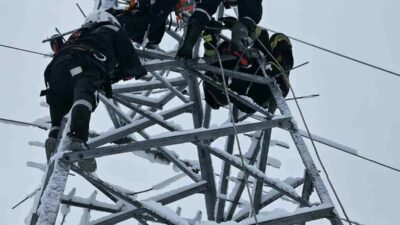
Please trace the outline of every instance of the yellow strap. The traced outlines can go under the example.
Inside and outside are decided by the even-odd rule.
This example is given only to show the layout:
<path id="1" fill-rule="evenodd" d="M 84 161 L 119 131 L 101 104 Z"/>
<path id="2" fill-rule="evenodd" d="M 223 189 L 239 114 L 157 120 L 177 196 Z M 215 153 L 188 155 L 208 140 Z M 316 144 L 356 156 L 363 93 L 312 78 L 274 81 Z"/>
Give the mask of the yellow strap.
<path id="1" fill-rule="evenodd" d="M 288 37 L 282 34 L 278 34 L 275 38 L 271 43 L 271 48 L 274 49 L 276 48 L 277 44 L 281 41 L 285 41 L 291 46 L 292 46 L 290 41 Z"/>
<path id="2" fill-rule="evenodd" d="M 203 40 L 207 43 L 207 42 L 211 42 L 212 40 L 212 35 L 210 34 L 203 36 Z"/>
<path id="3" fill-rule="evenodd" d="M 263 29 L 259 26 L 257 26 L 255 32 L 255 37 L 258 38 L 260 37 L 262 30 Z"/>
<path id="4" fill-rule="evenodd" d="M 216 54 L 215 50 L 213 49 L 205 49 L 204 51 L 204 55 L 210 57 L 211 56 L 215 56 Z"/>

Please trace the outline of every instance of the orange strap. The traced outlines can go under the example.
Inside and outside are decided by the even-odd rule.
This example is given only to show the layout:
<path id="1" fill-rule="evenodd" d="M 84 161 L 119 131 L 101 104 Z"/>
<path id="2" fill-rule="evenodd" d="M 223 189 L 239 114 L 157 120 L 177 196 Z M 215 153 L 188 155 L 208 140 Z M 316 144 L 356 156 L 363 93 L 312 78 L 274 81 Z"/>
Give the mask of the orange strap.
<path id="1" fill-rule="evenodd" d="M 179 11 L 184 5 L 186 2 L 186 0 L 179 0 L 175 7 L 175 11 Z"/>
<path id="2" fill-rule="evenodd" d="M 129 0 L 129 6 L 128 6 L 124 9 L 127 11 L 132 11 L 134 8 L 136 4 L 136 0 Z"/>
<path id="3" fill-rule="evenodd" d="M 248 61 L 247 57 L 244 56 L 244 55 L 237 51 L 235 51 L 234 50 L 233 55 L 239 58 L 239 64 L 242 65 L 246 66 L 249 65 L 249 61 Z"/>
<path id="4" fill-rule="evenodd" d="M 180 14 L 181 11 L 193 11 L 194 7 L 193 5 L 185 5 L 187 4 L 187 0 L 179 0 L 174 9 L 176 17 L 177 22 L 178 21 L 182 20 L 182 18 Z"/>

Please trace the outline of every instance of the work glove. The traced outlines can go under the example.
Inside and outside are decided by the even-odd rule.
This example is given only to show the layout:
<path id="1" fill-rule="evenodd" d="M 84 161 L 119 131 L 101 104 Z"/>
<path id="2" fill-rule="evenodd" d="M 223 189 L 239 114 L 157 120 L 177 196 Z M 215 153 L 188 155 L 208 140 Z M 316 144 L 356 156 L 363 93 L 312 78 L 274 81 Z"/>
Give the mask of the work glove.
<path id="1" fill-rule="evenodd" d="M 124 70 L 117 68 L 112 71 L 111 70 L 110 77 L 110 81 L 112 84 L 116 83 L 121 80 L 127 81 L 125 80 L 131 80 L 134 76 L 128 73 Z"/>
<path id="2" fill-rule="evenodd" d="M 229 29 L 232 29 L 233 25 L 237 22 L 237 18 L 229 16 L 226 17 L 220 18 L 219 17 L 219 21 L 222 21 L 225 27 Z"/>
<path id="3" fill-rule="evenodd" d="M 134 77 L 137 81 L 138 80 L 147 75 L 147 71 L 144 67 L 140 67 L 139 69 L 134 72 L 136 73 L 131 72 L 133 73 L 128 73 L 130 74 L 134 74 L 133 78 Z"/>

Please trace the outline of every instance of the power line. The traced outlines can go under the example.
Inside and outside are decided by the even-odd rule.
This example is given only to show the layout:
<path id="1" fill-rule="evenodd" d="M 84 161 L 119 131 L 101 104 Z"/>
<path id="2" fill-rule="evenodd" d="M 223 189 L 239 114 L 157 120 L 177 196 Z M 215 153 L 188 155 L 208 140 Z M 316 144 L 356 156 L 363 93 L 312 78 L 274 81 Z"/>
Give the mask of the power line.
<path id="1" fill-rule="evenodd" d="M 400 172 L 400 169 L 388 165 L 366 157 L 358 154 L 351 151 L 347 151 L 338 147 L 334 145 L 332 145 L 319 141 L 317 136 L 316 135 L 312 135 L 312 137 L 310 138 L 309 134 L 305 133 L 304 136 L 302 133 L 301 135 L 307 138 L 313 139 L 314 140 L 320 143 L 328 146 L 339 150 L 343 152 L 351 155 L 362 159 L 375 164 L 392 170 L 398 172 Z"/>
<path id="2" fill-rule="evenodd" d="M 360 155 L 357 153 L 353 153 L 349 151 L 346 151 L 336 146 L 332 145 L 316 140 L 315 139 L 315 135 L 312 135 L 314 140 L 322 144 L 330 147 L 341 151 L 342 152 L 349 154 L 355 157 L 357 157 L 374 164 L 390 169 L 396 172 L 400 172 L 400 169 L 394 167 L 381 162 L 379 162 L 373 159 Z M 251 115 L 250 117 L 257 120 L 262 121 L 266 119 L 266 118 L 259 116 L 255 115 Z M 288 100 L 294 100 L 294 98 L 289 98 L 291 99 L 285 99 Z M 309 138 L 308 134 L 303 137 Z M 298 97 L 295 99 L 302 99 L 302 97 Z"/>
<path id="3" fill-rule="evenodd" d="M 30 53 L 40 55 L 47 57 L 52 57 L 52 55 L 38 52 L 25 49 L 20 48 L 7 45 L 1 44 L 0 43 L 0 47 L 3 47 L 16 50 Z"/>
<path id="4" fill-rule="evenodd" d="M 0 122 L 2 123 L 18 125 L 23 126 L 31 126 L 39 128 L 43 130 L 48 130 L 48 128 L 44 126 L 42 126 L 38 124 L 30 123 L 14 120 L 2 118 L 0 118 Z"/>
<path id="5" fill-rule="evenodd" d="M 316 45 L 299 39 L 285 34 L 287 36 L 291 39 L 304 44 L 330 53 L 352 61 L 369 67 L 385 72 L 400 77 L 400 74 L 383 68 L 360 60 L 349 56 L 344 55 L 344 54 L 333 51 Z M 267 30 L 272 32 L 275 33 L 279 33 L 279 32 L 266 28 Z"/>
<path id="6" fill-rule="evenodd" d="M 300 99 L 313 98 L 321 96 L 318 94 L 311 94 L 313 95 L 301 96 L 300 96 L 296 98 L 286 98 L 287 101 L 296 99 Z"/>

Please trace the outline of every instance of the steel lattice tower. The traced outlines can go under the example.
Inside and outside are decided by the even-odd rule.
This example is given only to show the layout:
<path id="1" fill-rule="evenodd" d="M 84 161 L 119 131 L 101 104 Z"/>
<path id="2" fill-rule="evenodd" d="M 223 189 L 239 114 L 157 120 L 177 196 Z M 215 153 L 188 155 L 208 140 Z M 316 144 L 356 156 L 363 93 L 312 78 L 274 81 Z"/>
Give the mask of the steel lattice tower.
<path id="1" fill-rule="evenodd" d="M 193 224 L 197 222 L 212 221 L 218 222 L 229 221 L 245 224 L 304 224 L 309 221 L 325 218 L 332 224 L 342 224 L 330 197 L 327 189 L 322 180 L 303 139 L 306 135 L 298 129 L 287 104 L 274 80 L 268 77 L 253 76 L 233 70 L 224 70 L 224 76 L 268 85 L 273 95 L 272 106 L 267 110 L 257 106 L 233 92 L 229 90 L 228 95 L 257 111 L 258 116 L 239 116 L 236 109 L 233 113 L 237 124 L 227 123 L 209 128 L 212 111 L 202 100 L 202 91 L 199 87 L 200 79 L 224 91 L 224 87 L 205 76 L 203 72 L 207 71 L 222 74 L 221 68 L 209 65 L 213 62 L 217 62 L 218 58 L 200 58 L 189 60 L 178 60 L 174 58 L 175 52 L 166 53 L 161 51 L 137 50 L 139 56 L 145 60 L 145 66 L 149 73 L 147 81 L 123 85 L 113 86 L 114 98 L 109 100 L 100 93 L 100 100 L 105 106 L 115 128 L 107 133 L 94 135 L 88 142 L 90 150 L 83 152 L 65 152 L 66 128 L 60 138 L 60 143 L 45 172 L 42 189 L 37 193 L 32 215 L 28 218 L 31 225 L 39 224 L 54 225 L 59 215 L 59 209 L 62 204 L 105 212 L 111 214 L 90 224 L 113 224 L 130 219 L 135 219 L 141 224 L 156 222 L 166 224 Z M 186 186 L 146 199 L 134 198 L 125 192 L 91 174 L 82 171 L 72 163 L 84 159 L 102 157 L 136 151 L 145 151 L 150 154 L 158 154 L 183 172 L 193 182 Z M 305 172 L 303 178 L 278 181 L 270 178 L 266 172 L 272 128 L 280 128 L 289 132 L 303 163 Z M 96 201 L 86 203 L 72 193 L 64 194 L 66 184 L 71 171 L 76 172 L 116 204 L 107 204 Z M 166 205 L 196 194 L 204 195 L 207 220 L 198 216 L 191 220 L 180 217 L 180 212 L 167 213 Z M 282 198 L 289 198 L 301 207 L 292 214 L 266 217 L 261 211 L 267 206 Z M 197 151 L 199 166 L 195 168 L 168 150 L 166 146 L 189 143 L 193 151 Z M 252 137 L 255 144 L 250 147 L 245 155 L 244 162 L 234 153 L 235 137 L 236 132 L 242 138 L 247 138 L 243 134 Z M 183 128 L 167 120 L 177 118 L 185 114 L 191 115 L 193 127 Z M 249 200 L 245 191 L 246 183 L 252 188 L 252 207 L 237 209 L 238 203 Z M 218 138 L 225 138 L 225 149 L 216 148 L 211 144 Z M 161 127 L 163 135 L 150 134 L 146 130 L 157 126 Z M 212 157 L 223 161 L 221 171 L 217 171 L 212 162 Z M 310 203 L 310 196 L 315 190 L 319 198 L 319 203 Z M 164 106 L 173 99 L 177 99 L 180 103 L 168 108 Z M 240 171 L 234 179 L 230 174 L 232 166 Z M 171 78 L 165 77 L 168 70 L 181 75 Z M 178 33 L 167 31 L 179 42 L 182 38 Z M 139 134 L 144 140 L 135 140 L 130 134 Z M 230 56 L 222 56 L 222 60 L 230 59 Z M 230 181 L 235 187 L 228 188 Z M 122 108 L 129 109 L 131 113 L 127 113 Z M 253 209 L 258 218 L 254 220 Z M 69 127 L 67 121 L 64 127 Z M 264 73 L 266 68 L 261 67 Z M 303 188 L 297 191 L 298 186 Z"/>

